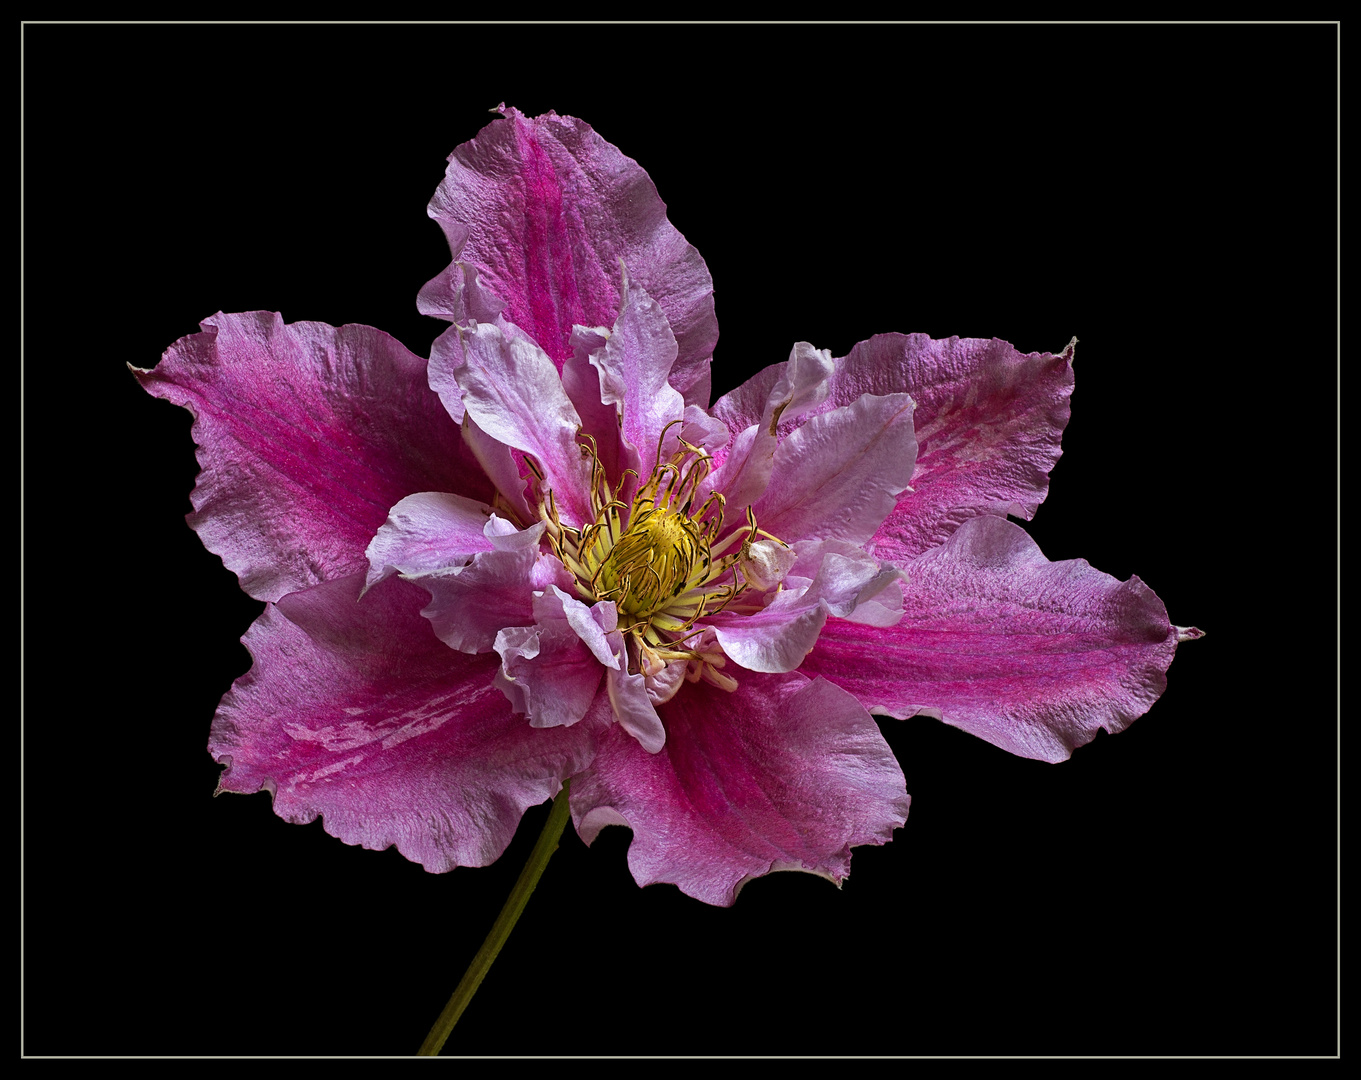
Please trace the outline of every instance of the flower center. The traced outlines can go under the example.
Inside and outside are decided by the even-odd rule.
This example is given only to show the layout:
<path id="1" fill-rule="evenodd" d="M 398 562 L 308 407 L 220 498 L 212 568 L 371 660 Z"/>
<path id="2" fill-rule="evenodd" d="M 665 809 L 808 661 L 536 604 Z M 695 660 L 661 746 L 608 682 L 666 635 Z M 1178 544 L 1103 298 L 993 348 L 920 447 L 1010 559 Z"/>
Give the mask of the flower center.
<path id="1" fill-rule="evenodd" d="M 730 690 L 736 682 L 716 670 L 725 662 L 720 652 L 697 649 L 695 621 L 724 609 L 746 589 L 734 570 L 760 532 L 750 509 L 745 524 L 718 540 L 724 519 L 724 496 L 714 491 L 696 508 L 699 486 L 709 473 L 711 458 L 701 449 L 680 439 L 680 449 L 663 463 L 659 446 L 676 420 L 662 432 L 654 469 L 627 506 L 620 500 L 630 469 L 611 490 L 592 438 L 585 434 L 583 451 L 593 459 L 591 503 L 596 519 L 580 530 L 560 523 L 551 494 L 539 509 L 555 554 L 574 575 L 577 592 L 585 601 L 613 600 L 619 615 L 619 629 L 628 639 L 631 670 L 654 674 L 671 661 L 687 660 L 691 682 L 702 676 Z"/>

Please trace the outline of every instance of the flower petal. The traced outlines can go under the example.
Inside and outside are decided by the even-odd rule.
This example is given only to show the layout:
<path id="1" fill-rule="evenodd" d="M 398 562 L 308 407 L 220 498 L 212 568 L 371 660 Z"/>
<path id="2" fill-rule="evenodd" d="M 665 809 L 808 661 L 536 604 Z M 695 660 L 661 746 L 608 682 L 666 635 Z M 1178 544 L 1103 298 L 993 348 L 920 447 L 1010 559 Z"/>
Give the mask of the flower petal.
<path id="1" fill-rule="evenodd" d="M 782 441 L 775 452 L 770 482 L 753 508 L 761 528 L 786 541 L 834 538 L 862 544 L 874 535 L 912 475 L 916 446 L 913 436 L 913 401 L 906 393 L 880 397 L 866 394 L 851 404 L 811 418 Z"/>
<path id="2" fill-rule="evenodd" d="M 526 530 L 495 536 L 494 527 L 507 524 L 495 516 L 489 520 L 487 535 L 494 549 L 475 554 L 467 565 L 403 575 L 404 579 L 430 592 L 431 602 L 420 612 L 432 622 L 436 635 L 451 648 L 465 652 L 487 652 L 493 648 L 498 632 L 507 627 L 533 626 L 533 592 L 554 584 L 570 588 L 573 578 L 559 560 L 539 551 L 539 540 L 546 526 L 541 522 Z"/>
<path id="3" fill-rule="evenodd" d="M 447 491 L 475 499 L 491 499 L 493 491 L 426 379 L 426 363 L 383 332 L 359 324 L 336 328 L 308 321 L 285 325 L 277 313 L 217 314 L 202 323 L 203 332 L 177 340 L 154 370 L 131 369 L 147 391 L 191 410 L 201 471 L 192 499 L 196 511 L 188 519 L 203 541 L 239 578 L 243 589 L 256 599 L 271 600 L 322 581 L 368 570 L 365 549 L 395 503 L 415 491 Z"/>
<path id="4" fill-rule="evenodd" d="M 669 380 L 689 403 L 708 406 L 709 364 L 717 334 L 710 275 L 699 254 L 666 219 L 665 207 L 644 170 L 580 120 L 551 113 L 533 119 L 502 106 L 502 116 L 452 153 L 446 175 L 427 209 L 444 231 L 455 256 L 480 268 L 485 285 L 506 303 L 505 316 L 537 341 L 559 366 L 569 356 L 572 325 L 612 326 L 620 309 L 618 259 L 626 261 L 632 276 L 661 306 L 677 339 L 678 355 Z M 451 320 L 458 318 L 447 271 L 421 290 L 420 311 Z"/>
<path id="5" fill-rule="evenodd" d="M 683 419 L 685 404 L 680 393 L 666 381 L 676 356 L 676 343 L 663 311 L 637 282 L 629 282 L 625 274 L 623 307 L 604 345 L 590 354 L 590 361 L 598 371 L 601 402 L 617 408 L 617 427 L 627 452 L 623 468 L 632 468 L 641 478 L 649 475 L 657 461 L 662 433 L 672 422 Z M 668 450 L 675 450 L 679 425 L 668 433 Z M 671 456 L 663 450 L 660 460 Z"/>
<path id="6" fill-rule="evenodd" d="M 835 540 L 797 544 L 796 560 L 782 590 L 776 593 L 764 609 L 748 615 L 725 610 L 703 621 L 711 625 L 727 657 L 748 670 L 783 673 L 798 668 L 815 643 L 829 616 L 845 617 L 851 615 L 862 600 L 871 600 L 902 574 L 895 568 L 881 564 L 848 542 Z"/>
<path id="7" fill-rule="evenodd" d="M 828 380 L 835 366 L 827 350 L 817 350 L 805 342 L 797 342 L 787 362 L 768 367 L 716 403 L 713 412 L 735 436 L 730 445 L 713 449 L 714 472 L 702 486 L 698 497 L 703 500 L 709 490 L 719 490 L 725 497 L 732 521 L 760 498 L 770 482 L 780 431 L 787 435 L 805 414 L 825 400 L 829 393 Z"/>
<path id="8" fill-rule="evenodd" d="M 900 564 L 942 542 L 963 520 L 981 513 L 1030 519 L 1048 491 L 1048 474 L 1061 454 L 1061 436 L 1069 418 L 1075 341 L 1059 354 L 1025 353 L 998 339 L 931 339 L 924 335 L 884 334 L 859 343 L 837 364 L 830 401 L 845 405 L 864 393 L 910 392 L 915 402 L 914 423 L 918 463 L 910 485 L 873 539 L 873 551 Z"/>
<path id="9" fill-rule="evenodd" d="M 738 690 L 730 694 L 704 683 L 688 686 L 661 710 L 668 731 L 664 749 L 648 755 L 616 729 L 606 733 L 592 767 L 572 782 L 571 805 L 578 833 L 589 845 L 605 824 L 625 824 L 634 831 L 628 864 L 639 885 L 672 881 L 687 894 L 714 905 L 730 906 L 744 881 L 777 869 L 801 869 L 841 881 L 848 873 L 852 845 L 886 843 L 906 819 L 908 803 L 903 774 L 872 718 L 852 697 L 826 681 L 791 675 L 746 674 Z"/>
<path id="10" fill-rule="evenodd" d="M 499 631 L 493 646 L 504 661 L 496 679 L 517 712 L 526 714 L 534 728 L 575 724 L 583 718 L 595 699 L 605 667 L 618 667 L 618 661 L 607 649 L 602 622 L 612 631 L 616 624 L 614 604 L 597 604 L 596 614 L 552 584 L 533 599 L 534 626 Z"/>
<path id="11" fill-rule="evenodd" d="M 903 588 L 905 615 L 897 625 L 885 629 L 830 619 L 800 670 L 825 676 L 854 694 L 868 708 L 895 716 L 932 715 L 1020 756 L 1058 762 L 1092 739 L 1099 728 L 1118 733 L 1149 709 L 1163 690 L 1179 636 L 1158 597 L 1136 577 L 1122 583 L 1079 560 L 1050 563 L 1023 529 L 1003 518 L 983 515 L 965 521 L 944 544 L 906 564 L 910 582 Z"/>
<path id="12" fill-rule="evenodd" d="M 493 541 L 484 534 L 493 510 L 484 503 L 445 493 L 421 492 L 404 498 L 390 510 L 387 520 L 374 537 L 365 553 L 370 565 L 365 586 L 366 590 L 394 573 L 410 574 L 463 565 L 477 552 L 493 550 Z"/>
<path id="13" fill-rule="evenodd" d="M 492 684 L 497 658 L 456 654 L 438 641 L 419 614 L 422 593 L 395 579 L 384 581 L 357 602 L 364 576 L 356 575 L 297 592 L 268 607 L 243 638 L 255 663 L 224 698 L 213 723 L 208 750 L 227 767 L 218 790 L 247 793 L 269 790 L 275 812 L 287 821 L 306 824 L 322 814 L 326 831 L 348 843 L 379 850 L 395 844 L 403 855 L 434 872 L 490 864 L 505 850 L 525 809 L 557 794 L 563 778 L 584 768 L 593 753 L 590 725 L 533 731 Z"/>
<path id="14" fill-rule="evenodd" d="M 584 458 L 576 437 L 581 421 L 562 385 L 559 373 L 544 352 L 528 339 L 509 338 L 496 326 L 484 323 L 458 330 L 463 348 L 463 362 L 451 372 L 462 393 L 465 410 L 483 432 L 508 446 L 534 456 L 542 473 L 544 487 L 553 490 L 560 515 L 570 524 L 582 525 L 594 520 L 589 498 L 591 471 L 588 459 Z M 439 360 L 431 360 L 433 368 L 440 368 Z"/>

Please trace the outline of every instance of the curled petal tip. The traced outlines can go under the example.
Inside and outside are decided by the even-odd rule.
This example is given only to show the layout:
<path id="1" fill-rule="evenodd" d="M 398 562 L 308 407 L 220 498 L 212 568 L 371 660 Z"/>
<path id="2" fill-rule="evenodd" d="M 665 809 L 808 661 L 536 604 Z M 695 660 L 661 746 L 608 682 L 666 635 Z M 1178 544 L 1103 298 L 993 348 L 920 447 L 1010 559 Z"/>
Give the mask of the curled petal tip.
<path id="1" fill-rule="evenodd" d="M 1178 643 L 1191 640 L 1195 640 L 1205 636 L 1205 631 L 1195 627 L 1186 627 L 1174 626 L 1177 636 Z"/>

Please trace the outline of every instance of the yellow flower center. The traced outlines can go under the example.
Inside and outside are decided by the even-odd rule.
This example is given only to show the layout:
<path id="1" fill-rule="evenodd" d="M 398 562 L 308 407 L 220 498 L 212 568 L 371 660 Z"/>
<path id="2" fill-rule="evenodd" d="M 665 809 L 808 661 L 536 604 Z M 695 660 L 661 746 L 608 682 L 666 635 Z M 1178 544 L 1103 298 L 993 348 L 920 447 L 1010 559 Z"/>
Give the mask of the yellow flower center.
<path id="1" fill-rule="evenodd" d="M 663 432 L 654 469 L 627 506 L 620 500 L 630 469 L 611 490 L 592 438 L 585 434 L 583 450 L 593 461 L 591 503 L 596 519 L 580 530 L 560 523 L 551 493 L 539 509 L 555 554 L 574 575 L 577 592 L 585 602 L 614 601 L 619 617 L 619 629 L 628 639 L 630 670 L 653 674 L 677 659 L 688 661 L 687 678 L 694 681 L 701 677 L 731 690 L 737 682 L 716 670 L 725 664 L 720 651 L 697 651 L 695 621 L 728 607 L 747 587 L 734 570 L 760 532 L 749 508 L 745 525 L 718 539 L 724 521 L 724 498 L 714 491 L 696 508 L 698 488 L 710 471 L 710 457 L 701 449 L 680 439 L 680 449 L 665 463 L 661 459 Z"/>

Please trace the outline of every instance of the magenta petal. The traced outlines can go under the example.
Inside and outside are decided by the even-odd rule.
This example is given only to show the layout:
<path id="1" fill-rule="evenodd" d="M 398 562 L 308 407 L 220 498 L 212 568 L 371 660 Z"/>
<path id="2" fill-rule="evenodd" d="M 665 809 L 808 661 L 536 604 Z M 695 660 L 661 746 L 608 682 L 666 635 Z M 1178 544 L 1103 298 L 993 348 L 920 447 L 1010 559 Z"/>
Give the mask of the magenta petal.
<path id="1" fill-rule="evenodd" d="M 427 211 L 442 226 L 455 257 L 479 267 L 486 286 L 506 303 L 504 315 L 538 342 L 559 365 L 569 356 L 572 325 L 611 326 L 620 310 L 619 258 L 627 263 L 631 275 L 661 306 L 675 335 L 679 352 L 669 380 L 691 404 L 708 405 L 709 361 L 717 335 L 710 276 L 699 254 L 666 219 L 665 208 L 645 170 L 579 120 L 550 113 L 533 119 L 503 107 L 502 116 L 452 153 L 445 176 Z M 419 308 L 427 314 L 456 319 L 448 271 L 422 289 Z"/>
<path id="2" fill-rule="evenodd" d="M 761 528 L 786 541 L 833 538 L 862 544 L 875 533 L 911 479 L 916 448 L 913 433 L 913 402 L 906 393 L 878 397 L 867 394 L 851 404 L 811 418 L 778 444 L 768 487 L 753 508 Z"/>
<path id="3" fill-rule="evenodd" d="M 852 846 L 884 843 L 905 821 L 909 800 L 901 770 L 872 718 L 851 696 L 828 682 L 791 675 L 746 674 L 731 695 L 705 683 L 689 686 L 661 709 L 668 734 L 663 750 L 649 755 L 617 729 L 605 734 L 592 767 L 572 782 L 571 805 L 578 833 L 589 844 L 605 824 L 625 824 L 634 831 L 628 864 L 639 885 L 672 881 L 686 894 L 712 904 L 730 906 L 744 881 L 779 869 L 800 869 L 840 881 L 848 874 Z"/>
<path id="4" fill-rule="evenodd" d="M 1158 597 L 1136 577 L 1123 583 L 1092 568 L 1084 559 L 1050 563 L 1023 529 L 1003 518 L 985 515 L 966 520 L 946 543 L 907 563 L 903 621 L 886 629 L 830 619 L 801 669 L 809 675 L 820 674 L 852 692 L 866 707 L 902 718 L 925 712 L 1021 756 L 1056 762 L 1093 738 L 1099 728 L 1118 733 L 1149 709 L 1162 692 L 1179 637 Z"/>
<path id="5" fill-rule="evenodd" d="M 539 551 L 539 540 L 546 526 L 541 522 L 529 529 L 498 536 L 487 530 L 494 550 L 477 553 L 467 565 L 407 575 L 403 578 L 430 592 L 431 602 L 420 612 L 432 622 L 436 635 L 452 649 L 467 652 L 486 652 L 493 648 L 498 632 L 507 627 L 530 626 L 535 622 L 532 608 L 533 592 L 551 583 L 570 588 L 573 578 L 559 560 Z M 490 522 L 505 525 L 498 517 Z"/>
<path id="6" fill-rule="evenodd" d="M 909 392 L 915 401 L 914 426 L 918 449 L 912 491 L 903 494 L 872 542 L 879 556 L 901 563 L 939 544 L 965 519 L 981 513 L 1030 519 L 1048 491 L 1048 474 L 1061 455 L 1060 440 L 1070 414 L 1069 400 L 1073 385 L 1073 342 L 1059 354 L 1023 353 L 998 339 L 931 339 L 924 335 L 884 334 L 856 345 L 838 365 L 830 400 L 844 405 L 861 393 Z"/>
<path id="7" fill-rule="evenodd" d="M 493 682 L 497 658 L 456 654 L 438 641 L 419 614 L 423 594 L 396 579 L 383 582 L 357 601 L 364 578 L 357 575 L 292 594 L 268 608 L 243 638 L 255 663 L 224 698 L 212 725 L 209 750 L 226 768 L 219 790 L 247 793 L 270 790 L 275 812 L 289 822 L 306 823 L 322 814 L 326 831 L 344 841 L 376 850 L 392 846 L 433 872 L 492 863 L 505 849 L 525 809 L 557 794 L 563 780 L 589 763 L 594 735 L 589 724 L 535 731 L 513 714 Z"/>
<path id="8" fill-rule="evenodd" d="M 132 369 L 146 391 L 190 409 L 201 468 L 189 522 L 205 543 L 239 578 L 243 589 L 256 599 L 271 600 L 322 581 L 368 570 L 365 549 L 395 503 L 415 491 L 447 491 L 477 499 L 490 499 L 492 488 L 464 446 L 457 427 L 426 383 L 426 363 L 383 332 L 359 324 L 335 328 L 310 321 L 285 325 L 278 313 L 218 314 L 202 322 L 203 332 L 177 340 L 154 370 Z"/>

